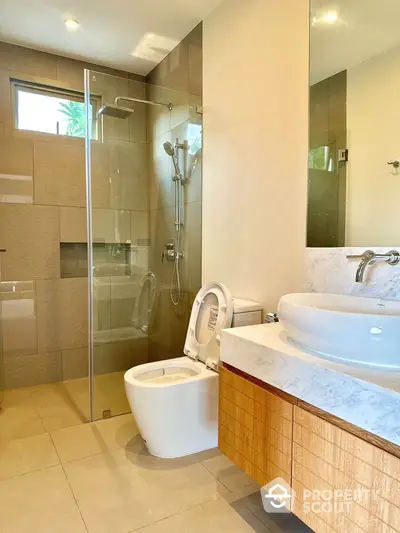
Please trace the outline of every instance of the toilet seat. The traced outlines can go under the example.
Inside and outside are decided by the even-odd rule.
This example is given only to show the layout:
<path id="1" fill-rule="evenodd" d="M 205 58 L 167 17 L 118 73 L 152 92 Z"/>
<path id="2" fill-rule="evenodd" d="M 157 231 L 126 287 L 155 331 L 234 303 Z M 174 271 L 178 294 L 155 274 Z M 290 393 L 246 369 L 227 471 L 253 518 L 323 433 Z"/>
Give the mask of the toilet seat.
<path id="1" fill-rule="evenodd" d="M 207 368 L 203 363 L 194 361 L 187 357 L 179 357 L 174 359 L 144 364 L 132 368 L 125 373 L 125 381 L 129 384 L 133 384 L 137 387 L 148 388 L 153 388 L 175 386 L 180 383 L 184 383 L 188 381 L 195 381 L 215 374 L 216 373 Z"/>
<path id="2" fill-rule="evenodd" d="M 227 287 L 221 283 L 217 282 L 210 282 L 200 289 L 193 304 L 184 348 L 184 352 L 187 356 L 196 361 L 200 361 L 210 368 L 217 369 L 220 357 L 220 334 L 221 330 L 231 326 L 234 308 L 233 299 Z"/>
<path id="3" fill-rule="evenodd" d="M 132 368 L 125 373 L 125 382 L 141 387 L 152 387 L 174 385 L 207 377 L 218 369 L 220 355 L 219 351 L 220 337 L 221 330 L 231 325 L 234 305 L 230 292 L 224 285 L 218 282 L 210 282 L 200 289 L 196 296 L 192 309 L 184 349 L 184 353 L 188 356 L 163 361 L 147 363 Z M 181 374 L 181 380 L 171 378 L 175 374 Z M 167 379 L 158 379 L 164 376 L 170 376 L 170 380 Z"/>
<path id="4" fill-rule="evenodd" d="M 142 278 L 140 283 L 139 292 L 135 302 L 132 317 L 132 324 L 135 328 L 140 330 L 144 333 L 148 333 L 149 329 L 151 326 L 152 313 L 156 294 L 156 278 L 154 272 L 148 271 Z M 147 306 L 144 309 L 143 306 Z"/>

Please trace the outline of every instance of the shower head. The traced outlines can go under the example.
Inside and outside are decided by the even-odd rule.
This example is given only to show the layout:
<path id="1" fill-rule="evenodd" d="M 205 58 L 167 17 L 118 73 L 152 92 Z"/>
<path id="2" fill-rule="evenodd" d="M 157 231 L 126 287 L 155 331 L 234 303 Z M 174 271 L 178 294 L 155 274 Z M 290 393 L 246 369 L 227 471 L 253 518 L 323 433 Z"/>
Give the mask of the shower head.
<path id="1" fill-rule="evenodd" d="M 174 157 L 175 155 L 175 149 L 170 141 L 166 141 L 163 145 L 165 151 L 169 156 Z"/>
<path id="2" fill-rule="evenodd" d="M 175 148 L 170 141 L 166 141 L 163 145 L 165 151 L 172 159 L 173 164 L 175 169 L 176 177 L 182 178 L 180 177 L 182 177 L 176 152 Z"/>
<path id="3" fill-rule="evenodd" d="M 130 108 L 123 107 L 113 104 L 107 104 L 102 106 L 98 112 L 98 115 L 114 117 L 114 118 L 125 119 L 129 117 L 133 112 L 134 114 L 134 109 Z"/>

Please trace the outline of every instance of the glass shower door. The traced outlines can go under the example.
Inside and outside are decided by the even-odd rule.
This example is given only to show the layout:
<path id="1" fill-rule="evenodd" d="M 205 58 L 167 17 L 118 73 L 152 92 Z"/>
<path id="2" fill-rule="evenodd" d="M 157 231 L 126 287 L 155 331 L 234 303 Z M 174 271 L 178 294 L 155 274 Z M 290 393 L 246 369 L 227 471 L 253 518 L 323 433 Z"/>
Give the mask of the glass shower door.
<path id="1" fill-rule="evenodd" d="M 0 311 L 1 309 L 0 318 L 0 412 L 1 410 L 4 398 L 4 371 L 3 348 L 3 330 L 2 326 L 3 322 L 3 309 L 2 292 L 0 295 Z M 0 248 L 0 282 L 1 280 L 1 254 L 6 252 L 5 248 Z"/>
<path id="2" fill-rule="evenodd" d="M 130 368 L 141 364 L 182 355 L 192 302 L 201 285 L 201 154 L 202 150 L 200 100 L 191 95 L 121 77 L 86 71 L 86 90 L 87 120 L 92 116 L 88 103 L 98 98 L 97 124 L 88 129 L 97 132 L 96 138 L 87 138 L 88 202 L 88 247 L 90 270 L 90 306 L 92 419 L 96 419 L 130 412 L 124 389 L 124 372 Z M 182 180 L 180 214 L 182 227 L 178 239 L 176 228 L 177 213 L 175 203 L 176 178 L 180 173 Z M 165 252 L 173 249 L 181 251 L 178 278 L 176 266 Z"/>

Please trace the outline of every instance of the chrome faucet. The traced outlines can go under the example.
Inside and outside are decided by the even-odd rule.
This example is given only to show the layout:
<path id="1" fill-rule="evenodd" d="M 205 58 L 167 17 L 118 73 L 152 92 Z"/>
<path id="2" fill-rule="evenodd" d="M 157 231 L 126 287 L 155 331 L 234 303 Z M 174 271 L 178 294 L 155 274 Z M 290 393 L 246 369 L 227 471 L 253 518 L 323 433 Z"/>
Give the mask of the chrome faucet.
<path id="1" fill-rule="evenodd" d="M 357 270 L 356 277 L 356 283 L 362 283 L 364 278 L 364 274 L 367 266 L 371 265 L 379 261 L 383 261 L 387 263 L 392 266 L 398 265 L 400 262 L 400 254 L 397 250 L 392 250 L 389 252 L 380 254 L 375 252 L 371 250 L 367 250 L 361 255 L 348 255 L 346 259 L 357 259 L 361 260 Z"/>

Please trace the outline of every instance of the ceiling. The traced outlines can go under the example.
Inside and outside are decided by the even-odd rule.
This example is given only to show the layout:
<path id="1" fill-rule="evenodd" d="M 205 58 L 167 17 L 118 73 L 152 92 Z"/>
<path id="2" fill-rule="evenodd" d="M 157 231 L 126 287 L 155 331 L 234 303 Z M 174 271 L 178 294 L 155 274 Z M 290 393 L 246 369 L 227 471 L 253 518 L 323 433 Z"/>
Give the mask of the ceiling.
<path id="1" fill-rule="evenodd" d="M 311 26 L 311 84 L 316 83 L 334 74 L 357 65 L 366 60 L 400 45 L 400 33 L 399 29 L 400 13 L 400 0 L 311 0 L 311 16 L 319 19 L 329 12 L 337 12 L 339 17 L 336 22 L 329 24 L 321 22 Z"/>
<path id="2" fill-rule="evenodd" d="M 223 0 L 23 0 L 0 0 L 0 40 L 77 59 L 81 59 L 98 64 L 144 75 L 148 74 L 195 26 L 220 4 Z M 66 29 L 63 21 L 68 18 L 78 19 L 80 26 L 76 32 L 71 32 Z"/>

